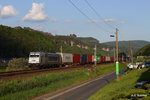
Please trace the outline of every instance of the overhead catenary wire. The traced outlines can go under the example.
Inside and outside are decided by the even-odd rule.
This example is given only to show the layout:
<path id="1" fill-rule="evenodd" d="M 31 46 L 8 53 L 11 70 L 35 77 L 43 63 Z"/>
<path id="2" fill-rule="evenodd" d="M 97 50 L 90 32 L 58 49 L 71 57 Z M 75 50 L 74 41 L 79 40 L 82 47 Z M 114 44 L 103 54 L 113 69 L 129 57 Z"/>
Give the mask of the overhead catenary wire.
<path id="1" fill-rule="evenodd" d="M 82 11 L 81 11 L 79 7 L 78 7 L 70 0 L 68 0 L 79 12 L 83 15 L 90 21 L 94 23 L 97 27 L 102 29 L 104 31 L 108 33 L 106 34 L 110 33 L 111 33 L 111 32 L 103 28 L 98 24 L 95 22 L 87 15 Z"/>
<path id="2" fill-rule="evenodd" d="M 97 12 L 93 6 L 91 6 L 91 4 L 87 1 L 89 0 L 85 0 L 85 1 L 87 4 L 93 11 L 100 19 L 104 20 L 104 18 Z M 104 21 L 105 24 L 114 29 L 116 28 L 114 27 L 110 24 L 108 24 L 108 23 Z"/>

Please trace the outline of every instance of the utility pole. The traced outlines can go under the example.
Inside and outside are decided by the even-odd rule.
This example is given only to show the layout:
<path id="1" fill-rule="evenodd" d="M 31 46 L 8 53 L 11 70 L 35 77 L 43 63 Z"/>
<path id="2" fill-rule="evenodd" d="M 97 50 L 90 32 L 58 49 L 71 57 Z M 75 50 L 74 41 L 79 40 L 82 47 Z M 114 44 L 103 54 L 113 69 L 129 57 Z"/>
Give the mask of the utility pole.
<path id="1" fill-rule="evenodd" d="M 122 56 L 122 63 L 124 59 L 123 58 L 123 53 Z"/>
<path id="2" fill-rule="evenodd" d="M 133 50 L 131 48 L 131 52 L 132 60 L 132 66 L 133 64 Z"/>
<path id="3" fill-rule="evenodd" d="M 131 63 L 131 41 L 129 41 L 129 63 Z"/>
<path id="4" fill-rule="evenodd" d="M 119 81 L 119 68 L 118 55 L 118 29 L 116 27 L 116 58 L 117 56 L 116 63 L 116 73 L 117 81 Z"/>
<path id="5" fill-rule="evenodd" d="M 116 61 L 118 62 L 118 29 L 116 27 L 116 57 L 117 57 Z"/>
<path id="6" fill-rule="evenodd" d="M 95 62 L 94 60 L 94 65 L 96 68 L 96 62 L 97 64 L 96 59 L 97 61 L 96 52 L 96 43 L 95 46 L 94 58 Z"/>
<path id="7" fill-rule="evenodd" d="M 116 60 L 115 53 L 115 48 L 113 48 L 114 50 L 114 64 Z"/>

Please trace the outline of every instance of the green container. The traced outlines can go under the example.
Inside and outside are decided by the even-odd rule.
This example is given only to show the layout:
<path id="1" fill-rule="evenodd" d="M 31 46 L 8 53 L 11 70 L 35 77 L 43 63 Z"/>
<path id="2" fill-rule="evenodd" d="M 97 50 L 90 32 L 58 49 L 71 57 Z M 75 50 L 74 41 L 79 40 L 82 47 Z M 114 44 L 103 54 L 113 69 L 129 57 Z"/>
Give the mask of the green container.
<path id="1" fill-rule="evenodd" d="M 97 62 L 100 62 L 100 56 L 97 56 Z"/>

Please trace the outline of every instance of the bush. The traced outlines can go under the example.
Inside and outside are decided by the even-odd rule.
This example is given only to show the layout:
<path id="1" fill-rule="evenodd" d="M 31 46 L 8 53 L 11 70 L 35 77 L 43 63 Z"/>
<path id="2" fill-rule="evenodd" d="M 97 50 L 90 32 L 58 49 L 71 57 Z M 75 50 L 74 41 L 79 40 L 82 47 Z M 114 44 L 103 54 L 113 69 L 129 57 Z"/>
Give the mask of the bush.
<path id="1" fill-rule="evenodd" d="M 64 72 L 56 73 L 45 74 L 38 76 L 34 76 L 36 77 L 29 78 L 25 80 L 21 80 L 21 79 L 14 80 L 7 82 L 0 81 L 0 96 L 2 96 L 12 93 L 24 91 L 29 90 L 36 88 L 38 88 L 43 87 L 43 88 L 47 86 L 56 84 L 60 83 L 61 84 L 61 85 L 57 86 L 54 87 L 54 85 L 51 89 L 53 88 L 54 89 L 61 88 L 61 86 L 62 85 L 62 87 L 67 85 L 68 84 L 73 84 L 71 83 L 87 79 L 88 77 L 87 75 L 82 72 L 84 71 L 72 71 L 68 72 Z"/>
<path id="2" fill-rule="evenodd" d="M 8 62 L 7 72 L 8 71 L 12 71 L 25 70 L 29 69 L 28 64 L 25 58 L 15 58 L 11 60 Z"/>
<path id="3" fill-rule="evenodd" d="M 143 58 L 140 58 L 136 59 L 136 62 L 145 62 L 145 59 Z"/>
<path id="4" fill-rule="evenodd" d="M 7 65 L 8 64 L 2 63 L 4 64 L 0 64 L 0 69 L 6 69 Z"/>
<path id="5" fill-rule="evenodd" d="M 150 84 L 146 84 L 146 88 L 150 90 Z"/>

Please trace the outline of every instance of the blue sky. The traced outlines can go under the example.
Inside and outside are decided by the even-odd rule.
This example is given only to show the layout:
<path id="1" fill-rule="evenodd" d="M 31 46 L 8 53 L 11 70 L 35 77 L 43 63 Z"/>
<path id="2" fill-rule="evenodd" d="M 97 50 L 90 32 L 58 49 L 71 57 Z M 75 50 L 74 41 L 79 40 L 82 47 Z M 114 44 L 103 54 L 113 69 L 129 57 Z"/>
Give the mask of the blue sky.
<path id="1" fill-rule="evenodd" d="M 96 10 L 101 17 L 97 16 L 84 0 L 71 0 L 82 12 L 88 16 L 91 20 L 90 20 L 78 11 L 69 1 L 70 0 L 0 0 L 0 24 L 9 26 L 13 27 L 17 26 L 26 27 L 30 27 L 39 30 L 52 33 L 54 35 L 64 35 L 75 34 L 79 37 L 93 37 L 97 39 L 101 42 L 113 41 L 116 39 L 114 38 L 110 38 L 110 35 L 115 33 L 115 28 L 119 28 L 119 40 L 145 40 L 150 41 L 150 35 L 149 37 L 150 31 L 149 25 L 150 23 L 150 5 L 150 0 L 87 0 L 92 7 Z"/>

